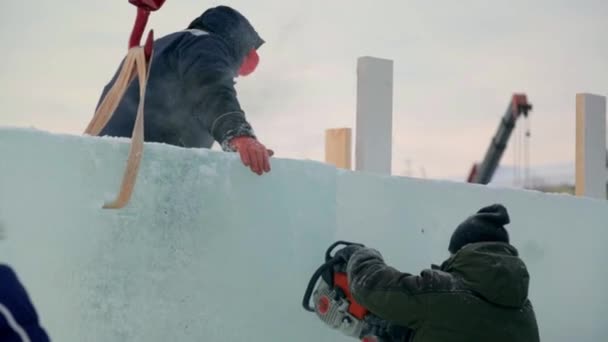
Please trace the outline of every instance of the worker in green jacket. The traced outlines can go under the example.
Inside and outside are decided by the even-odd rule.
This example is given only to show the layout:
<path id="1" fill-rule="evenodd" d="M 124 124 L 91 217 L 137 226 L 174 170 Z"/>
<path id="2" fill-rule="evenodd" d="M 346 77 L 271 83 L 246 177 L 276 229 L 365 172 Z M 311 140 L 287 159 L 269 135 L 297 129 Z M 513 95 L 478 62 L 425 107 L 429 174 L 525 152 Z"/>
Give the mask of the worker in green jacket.
<path id="1" fill-rule="evenodd" d="M 380 253 L 374 249 L 358 246 L 350 246 L 338 251 L 348 261 L 347 272 L 351 291 L 355 300 L 381 318 L 398 325 L 409 328 L 413 331 L 409 342 L 536 342 L 540 340 L 534 310 L 528 297 L 529 273 L 516 248 L 509 244 L 509 236 L 504 226 L 510 222 L 506 208 L 498 203 L 481 209 L 458 226 L 452 235 L 448 249 L 452 255 L 440 266 L 433 266 L 416 275 L 401 272 L 385 264 Z"/>

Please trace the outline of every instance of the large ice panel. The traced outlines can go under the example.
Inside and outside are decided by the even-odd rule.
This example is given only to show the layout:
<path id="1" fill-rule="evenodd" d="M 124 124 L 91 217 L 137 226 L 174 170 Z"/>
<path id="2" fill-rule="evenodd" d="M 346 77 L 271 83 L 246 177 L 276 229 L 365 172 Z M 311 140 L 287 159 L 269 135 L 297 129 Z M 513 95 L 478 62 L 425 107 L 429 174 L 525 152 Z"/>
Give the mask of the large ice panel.
<path id="1" fill-rule="evenodd" d="M 218 152 L 181 149 L 155 144 L 147 144 L 135 192 L 129 206 L 123 210 L 102 210 L 102 203 L 114 195 L 120 182 L 129 144 L 121 140 L 59 136 L 25 130 L 1 130 L 0 135 L 0 154 L 3 160 L 0 170 L 0 217 L 7 229 L 7 240 L 0 242 L 0 260 L 13 266 L 27 287 L 40 312 L 42 322 L 54 341 L 263 341 L 321 341 L 326 332 L 310 314 L 301 309 L 300 302 L 307 281 L 326 245 L 335 236 L 335 173 L 333 168 L 316 163 L 274 160 L 272 173 L 263 177 L 256 176 L 243 166 L 236 156 Z"/>
<path id="2" fill-rule="evenodd" d="M 413 274 L 446 258 L 449 238 L 456 224 L 484 205 L 500 202 L 506 205 L 513 221 L 508 227 L 514 245 L 519 249 L 531 272 L 531 298 L 536 309 L 543 341 L 598 341 L 608 335 L 608 293 L 604 290 L 608 277 L 603 265 L 608 256 L 605 245 L 608 240 L 608 202 L 525 191 L 495 189 L 482 186 L 384 176 L 340 170 L 316 162 L 273 159 L 273 172 L 260 178 L 241 165 L 237 155 L 205 150 L 184 149 L 158 144 L 147 144 L 134 195 L 128 207 L 121 210 L 101 210 L 104 201 L 112 199 L 118 188 L 128 150 L 128 140 L 57 135 L 28 129 L 0 129 L 0 224 L 6 228 L 6 240 L 0 241 L 0 261 L 13 266 L 27 287 L 45 326 L 55 341 L 71 341 L 350 341 L 301 308 L 301 297 L 311 274 L 322 261 L 325 248 L 336 239 L 354 240 L 379 249 L 390 264 Z"/>

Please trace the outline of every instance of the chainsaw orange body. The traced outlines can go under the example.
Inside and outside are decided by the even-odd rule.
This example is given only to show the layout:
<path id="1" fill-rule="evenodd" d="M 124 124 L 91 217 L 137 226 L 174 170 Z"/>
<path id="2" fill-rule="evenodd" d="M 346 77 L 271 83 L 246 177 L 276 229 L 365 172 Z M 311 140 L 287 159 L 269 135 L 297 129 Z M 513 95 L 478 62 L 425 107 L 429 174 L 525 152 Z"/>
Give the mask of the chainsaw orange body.
<path id="1" fill-rule="evenodd" d="M 348 310 L 353 316 L 359 319 L 363 319 L 367 315 L 369 311 L 358 303 L 355 300 L 352 296 L 351 292 L 349 288 L 348 279 L 346 273 L 340 273 L 336 272 L 334 275 L 334 286 L 340 288 L 345 294 L 347 299 L 350 303 Z"/>
<path id="2" fill-rule="evenodd" d="M 356 338 L 363 342 L 403 342 L 408 341 L 410 332 L 407 328 L 396 326 L 387 321 L 380 318 L 356 301 L 351 292 L 346 271 L 348 261 L 340 257 L 332 256 L 331 253 L 334 248 L 340 245 L 346 246 L 351 245 L 363 245 L 342 241 L 338 241 L 329 247 L 325 255 L 325 263 L 318 268 L 311 278 L 305 292 L 302 305 L 306 311 L 313 312 L 325 323 L 332 328 L 340 331 L 345 335 Z M 310 305 L 312 299 L 313 306 Z"/>

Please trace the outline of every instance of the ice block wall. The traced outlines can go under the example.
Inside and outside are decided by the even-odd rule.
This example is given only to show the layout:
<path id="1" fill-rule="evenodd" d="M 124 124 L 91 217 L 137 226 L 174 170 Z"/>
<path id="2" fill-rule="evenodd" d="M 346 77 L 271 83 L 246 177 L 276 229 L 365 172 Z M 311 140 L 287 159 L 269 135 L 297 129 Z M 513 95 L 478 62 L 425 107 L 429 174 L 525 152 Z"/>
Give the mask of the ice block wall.
<path id="1" fill-rule="evenodd" d="M 608 205 L 606 201 L 491 188 L 480 186 L 356 173 L 309 161 L 273 159 L 273 172 L 261 178 L 243 167 L 236 155 L 213 151 L 180 148 L 147 143 L 134 195 L 128 207 L 121 210 L 101 210 L 104 201 L 112 199 L 120 183 L 128 148 L 127 140 L 51 134 L 34 130 L 2 128 L 0 132 L 0 225 L 4 225 L 6 238 L 0 242 L 0 262 L 12 265 L 26 286 L 40 314 L 42 322 L 54 341 L 349 341 L 301 308 L 301 299 L 310 276 L 322 260 L 324 249 L 336 239 L 357 240 L 382 251 L 390 264 L 414 273 L 447 257 L 447 243 L 455 225 L 483 205 L 500 201 L 510 210 L 512 221 L 508 228 L 515 246 L 519 248 L 531 271 L 531 295 L 537 314 L 543 341 L 597 341 L 608 335 L 608 294 L 605 290 L 608 274 L 602 265 L 608 257 Z"/>

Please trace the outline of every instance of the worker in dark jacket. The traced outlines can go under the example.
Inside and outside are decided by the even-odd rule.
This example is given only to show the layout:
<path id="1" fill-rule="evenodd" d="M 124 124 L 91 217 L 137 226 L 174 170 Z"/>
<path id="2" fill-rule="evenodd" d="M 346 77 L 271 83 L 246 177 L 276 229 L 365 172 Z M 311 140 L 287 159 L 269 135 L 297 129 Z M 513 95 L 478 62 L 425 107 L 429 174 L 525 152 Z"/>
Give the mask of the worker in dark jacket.
<path id="1" fill-rule="evenodd" d="M 259 142 L 237 99 L 234 78 L 251 74 L 256 68 L 259 61 L 257 50 L 265 43 L 246 18 L 234 9 L 223 5 L 207 10 L 184 30 L 170 34 L 155 41 L 154 50 L 146 91 L 144 129 L 145 141 L 164 143 L 189 148 L 211 148 L 214 142 L 218 143 L 224 151 L 239 152 L 243 163 L 258 174 L 270 171 L 269 158 L 273 153 Z M 139 82 L 133 81 L 129 86 L 112 118 L 101 132 L 99 136 L 130 137 L 134 126 L 139 100 Z M 118 70 L 110 82 L 104 89 L 98 106 L 117 78 Z"/>
<path id="2" fill-rule="evenodd" d="M 45 330 L 41 327 L 37 313 L 25 289 L 12 269 L 6 265 L 0 265 L 0 341 L 7 342 L 46 342 L 50 340 Z"/>
<path id="3" fill-rule="evenodd" d="M 525 263 L 519 258 L 517 249 L 509 244 L 509 236 L 504 226 L 511 221 L 504 205 L 495 204 L 481 209 L 458 226 L 450 240 L 449 249 L 452 256 L 441 265 L 424 270 L 418 275 L 404 273 L 386 265 L 379 251 L 357 246 L 348 247 L 338 252 L 348 261 L 347 272 L 351 290 L 356 301 L 381 318 L 414 331 L 410 341 L 417 342 L 536 342 L 540 340 L 534 311 L 528 296 L 529 276 Z"/>

